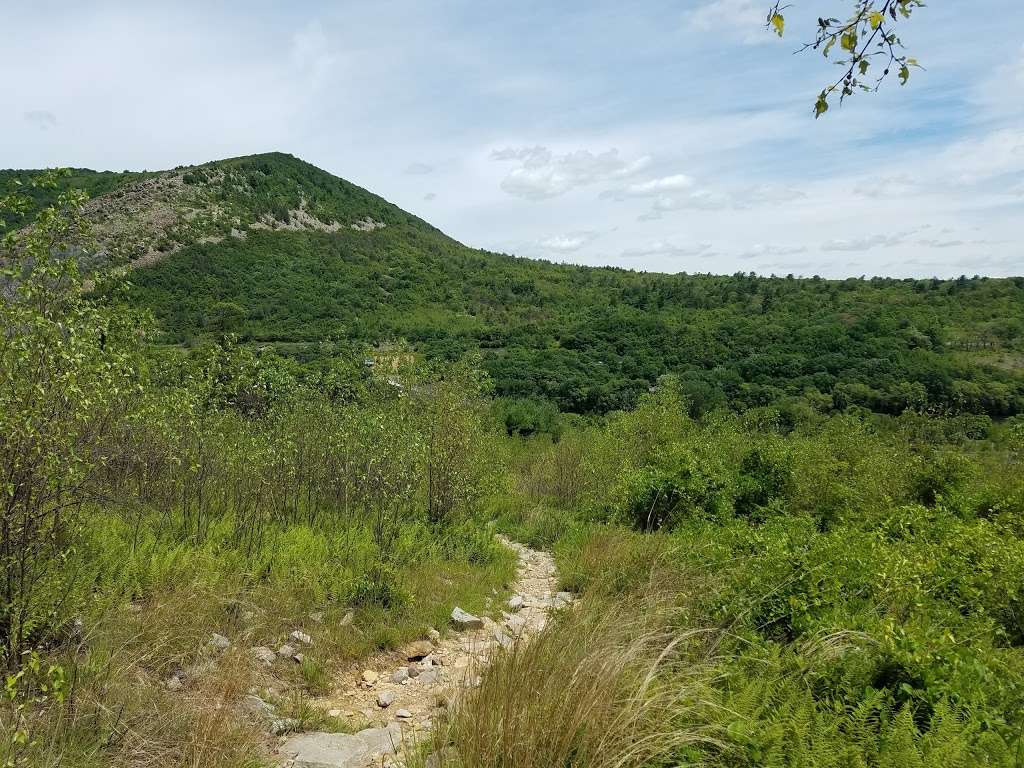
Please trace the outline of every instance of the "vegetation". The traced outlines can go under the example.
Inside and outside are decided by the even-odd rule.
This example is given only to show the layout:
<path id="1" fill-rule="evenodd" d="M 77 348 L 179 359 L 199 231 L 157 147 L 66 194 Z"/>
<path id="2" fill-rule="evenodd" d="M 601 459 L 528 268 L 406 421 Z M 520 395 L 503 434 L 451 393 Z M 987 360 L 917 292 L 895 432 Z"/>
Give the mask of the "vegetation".
<path id="1" fill-rule="evenodd" d="M 511 653 L 438 737 L 457 765 L 592 765 L 592 743 L 615 765 L 827 766 L 1016 765 L 1021 747 L 1022 673 L 1020 590 L 1024 569 L 1020 537 L 1024 500 L 1017 422 L 994 429 L 985 439 L 946 438 L 941 419 L 931 418 L 935 431 L 922 440 L 918 417 L 815 416 L 791 428 L 783 425 L 777 408 L 692 421 L 677 388 L 669 383 L 633 411 L 575 431 L 542 448 L 536 440 L 515 465 L 519 495 L 507 500 L 500 526 L 513 536 L 556 550 L 564 588 L 582 591 L 587 608 L 563 617 L 550 637 L 579 638 L 543 649 L 544 662 L 570 689 L 520 691 L 514 679 L 544 679 L 526 655 Z M 574 687 L 603 684 L 600 712 L 575 714 L 593 701 Z M 592 623 L 605 614 L 615 617 L 607 626 Z M 621 634 L 634 631 L 645 640 L 639 644 Z M 561 759 L 544 761 L 555 747 Z"/>
<path id="2" fill-rule="evenodd" d="M 827 60 L 838 42 L 838 52 L 833 61 L 842 73 L 839 78 L 824 88 L 816 100 L 814 108 L 816 119 L 829 110 L 829 99 L 837 94 L 839 103 L 858 91 L 877 91 L 890 74 L 895 74 L 901 85 L 906 85 L 911 75 L 911 68 L 920 67 L 918 60 L 903 53 L 904 46 L 896 32 L 897 23 L 902 20 L 909 20 L 914 12 L 927 4 L 922 0 L 854 0 L 851 15 L 846 19 L 818 17 L 814 40 L 804 45 L 801 50 L 820 51 Z M 768 12 L 766 25 L 781 37 L 785 34 L 786 19 L 782 11 L 790 9 L 790 5 L 777 0 Z"/>
<path id="3" fill-rule="evenodd" d="M 6 685 L 0 709 L 0 761 L 13 766 L 258 766 L 263 736 L 243 708 L 251 689 L 274 701 L 292 729 L 345 727 L 309 702 L 355 660 L 441 627 L 454 603 L 479 612 L 511 576 L 512 558 L 491 536 L 496 527 L 525 543 L 555 550 L 562 586 L 583 597 L 527 648 L 513 646 L 433 731 L 435 759 L 449 766 L 1016 766 L 1023 748 L 1024 423 L 1020 372 L 980 362 L 979 354 L 1020 354 L 1022 280 L 844 281 L 649 275 L 538 264 L 468 250 L 339 181 L 318 196 L 292 179 L 245 187 L 224 205 L 315 210 L 319 221 L 380 216 L 387 226 L 316 231 L 259 228 L 215 243 L 196 243 L 133 275 L 134 287 L 95 274 L 81 195 L 48 178 L 34 228 L 11 230 L 3 245 L 0 357 L 0 634 Z M 302 662 L 255 663 L 253 647 L 276 645 L 298 628 L 315 639 Z M 210 184 L 215 167 L 181 172 L 185 186 Z M 26 212 L 37 204 L 14 195 L 4 205 Z M 265 160 L 306 174 L 285 157 Z"/>

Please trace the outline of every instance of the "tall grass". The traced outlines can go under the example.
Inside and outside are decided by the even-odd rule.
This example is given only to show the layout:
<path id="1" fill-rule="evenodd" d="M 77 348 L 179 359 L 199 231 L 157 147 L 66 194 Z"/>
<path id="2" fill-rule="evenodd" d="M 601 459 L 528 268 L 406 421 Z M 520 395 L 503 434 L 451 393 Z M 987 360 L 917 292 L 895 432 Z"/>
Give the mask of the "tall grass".
<path id="1" fill-rule="evenodd" d="M 547 768 L 552 766 L 602 768 L 657 765 L 697 745 L 718 750 L 722 745 L 721 735 L 705 714 L 708 704 L 706 679 L 711 645 L 709 633 L 679 628 L 684 599 L 673 586 L 679 582 L 651 568 L 649 561 L 641 576 L 627 588 L 602 579 L 575 608 L 561 612 L 536 638 L 498 653 L 482 677 L 480 686 L 466 691 L 436 733 L 433 748 L 441 765 L 463 768 Z M 614 551 L 612 558 L 595 568 L 608 574 L 619 562 Z"/>

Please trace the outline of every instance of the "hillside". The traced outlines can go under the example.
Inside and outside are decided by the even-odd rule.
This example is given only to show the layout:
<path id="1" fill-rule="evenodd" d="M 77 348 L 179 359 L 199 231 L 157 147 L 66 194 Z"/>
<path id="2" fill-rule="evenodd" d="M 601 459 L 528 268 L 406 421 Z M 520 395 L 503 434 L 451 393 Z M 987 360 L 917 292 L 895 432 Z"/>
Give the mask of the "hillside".
<path id="1" fill-rule="evenodd" d="M 67 181 L 101 194 L 88 204 L 99 244 L 112 262 L 135 264 L 131 302 L 154 311 L 169 344 L 191 344 L 226 330 L 304 360 L 324 354 L 323 340 L 366 346 L 404 339 L 427 359 L 452 359 L 478 349 L 501 397 L 549 399 L 568 412 L 600 412 L 630 406 L 665 373 L 679 374 L 695 414 L 726 404 L 742 409 L 768 404 L 825 410 L 858 406 L 895 415 L 908 408 L 980 413 L 1001 417 L 1024 412 L 1024 382 L 1019 365 L 1024 345 L 1024 279 L 892 280 L 764 278 L 752 276 L 668 275 L 552 264 L 470 249 L 379 197 L 290 156 L 271 153 L 153 174 L 93 174 L 79 170 Z"/>

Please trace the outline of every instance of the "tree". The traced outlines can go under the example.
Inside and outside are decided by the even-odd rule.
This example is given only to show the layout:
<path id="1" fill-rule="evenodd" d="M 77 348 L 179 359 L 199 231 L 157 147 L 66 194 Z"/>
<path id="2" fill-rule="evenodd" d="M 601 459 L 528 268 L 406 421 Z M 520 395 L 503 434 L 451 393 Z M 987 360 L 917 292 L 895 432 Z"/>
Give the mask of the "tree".
<path id="1" fill-rule="evenodd" d="M 129 312 L 102 306 L 90 298 L 87 282 L 80 277 L 77 258 L 88 234 L 80 211 L 86 195 L 69 190 L 58 195 L 55 205 L 40 211 L 32 229 L 9 233 L 0 244 L 0 661 L 12 669 L 61 622 L 60 610 L 72 585 L 73 574 L 62 565 L 76 544 L 77 513 L 88 498 L 88 480 L 108 456 L 106 442 L 119 410 L 135 388 L 139 332 Z M 1 201 L 12 211 L 26 204 L 16 194 Z M 42 183 L 55 184 L 56 175 L 49 175 Z"/>
<path id="2" fill-rule="evenodd" d="M 907 56 L 903 51 L 903 45 L 895 30 L 899 21 L 910 19 L 913 11 L 925 5 L 924 0 L 854 0 L 852 15 L 844 21 L 837 18 L 818 18 L 814 40 L 803 45 L 798 51 L 820 50 L 825 58 L 829 58 L 838 42 L 838 51 L 833 62 L 841 67 L 842 75 L 821 91 L 814 105 L 815 117 L 819 117 L 829 109 L 829 99 L 838 94 L 840 104 L 857 91 L 877 91 L 885 79 L 895 70 L 901 86 L 908 82 L 911 68 L 920 66 L 915 58 Z M 791 7 L 778 0 L 769 10 L 766 26 L 782 37 L 785 31 L 786 21 L 783 11 Z"/>

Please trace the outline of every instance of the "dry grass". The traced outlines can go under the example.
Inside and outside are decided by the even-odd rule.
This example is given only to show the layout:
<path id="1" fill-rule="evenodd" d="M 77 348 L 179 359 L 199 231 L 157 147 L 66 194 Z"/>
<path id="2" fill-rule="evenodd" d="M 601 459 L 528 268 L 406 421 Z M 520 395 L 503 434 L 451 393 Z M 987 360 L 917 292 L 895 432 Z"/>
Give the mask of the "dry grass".
<path id="1" fill-rule="evenodd" d="M 546 768 L 559 767 L 614 768 L 655 765 L 678 759 L 692 746 L 719 744 L 714 732 L 701 724 L 700 712 L 708 706 L 703 695 L 705 667 L 699 662 L 707 646 L 704 633 L 673 629 L 678 608 L 663 596 L 668 593 L 662 588 L 639 591 L 624 600 L 589 599 L 565 614 L 528 644 L 518 644 L 495 659 L 478 688 L 468 691 L 454 709 L 449 719 L 438 728 L 433 749 L 442 766 L 468 768 Z"/>

